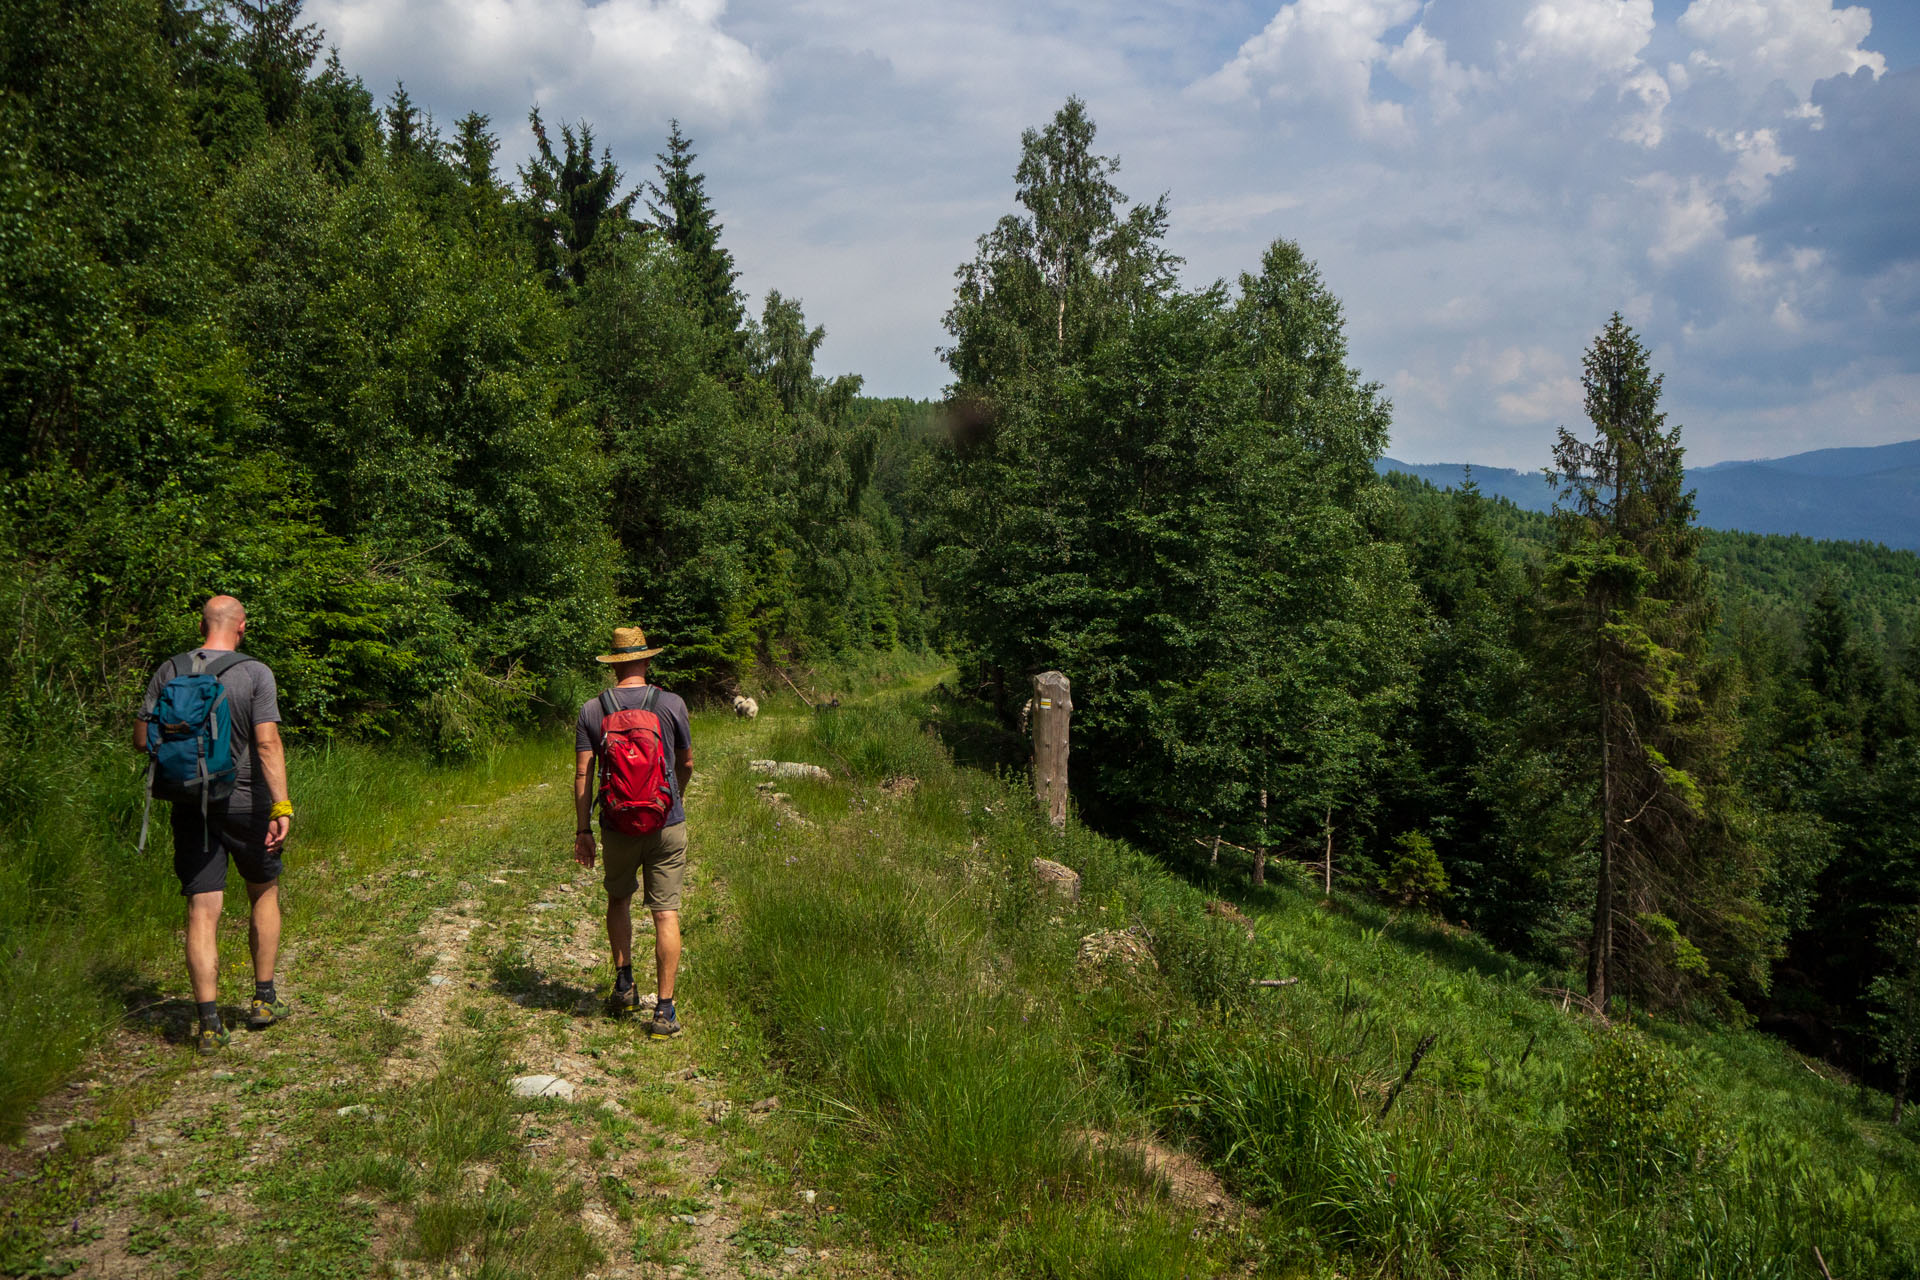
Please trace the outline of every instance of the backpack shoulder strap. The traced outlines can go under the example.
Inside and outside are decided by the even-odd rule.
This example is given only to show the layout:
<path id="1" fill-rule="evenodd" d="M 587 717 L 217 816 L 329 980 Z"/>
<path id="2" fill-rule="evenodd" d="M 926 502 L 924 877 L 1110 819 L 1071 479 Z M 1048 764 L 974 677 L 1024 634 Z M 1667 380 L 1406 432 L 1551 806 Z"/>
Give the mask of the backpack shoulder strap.
<path id="1" fill-rule="evenodd" d="M 618 700 L 613 689 L 609 688 L 599 695 L 599 701 L 604 719 L 611 716 L 621 709 L 618 704 Z"/>
<path id="2" fill-rule="evenodd" d="M 230 651 L 214 656 L 207 660 L 201 670 L 206 674 L 216 678 L 228 670 L 247 662 L 258 661 L 252 656 L 239 651 Z"/>

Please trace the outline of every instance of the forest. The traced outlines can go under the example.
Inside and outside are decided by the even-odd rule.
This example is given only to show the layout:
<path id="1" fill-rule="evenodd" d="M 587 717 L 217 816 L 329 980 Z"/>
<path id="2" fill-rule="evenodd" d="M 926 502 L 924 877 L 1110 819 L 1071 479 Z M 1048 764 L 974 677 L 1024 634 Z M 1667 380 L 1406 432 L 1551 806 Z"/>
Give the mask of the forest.
<path id="1" fill-rule="evenodd" d="M 1326 884 L 1461 925 L 1513 954 L 1564 972 L 1593 1009 L 1760 1027 L 1891 1091 L 1902 1108 L 1920 1032 L 1920 558 L 1875 547 L 1701 530 L 1682 480 L 1683 428 L 1666 420 L 1646 344 L 1602 298 L 1583 365 L 1587 418 L 1546 439 L 1562 497 L 1551 516 L 1377 472 L 1393 406 L 1349 357 L 1343 312 L 1303 245 L 1279 238 L 1236 279 L 1194 284 L 1167 247 L 1168 204 L 1130 201 L 1078 98 L 1019 138 L 1012 203 L 957 271 L 943 354 L 953 377 L 938 403 L 863 398 L 860 377 L 815 368 L 825 331 L 777 290 L 750 308 L 690 138 L 673 123 L 654 158 L 611 155 L 588 122 L 531 117 L 532 154 L 502 157 L 496 120 L 435 121 L 398 85 L 378 93 L 344 66 L 294 0 L 16 0 L 0 10 L 0 593 L 15 639 L 0 652 L 1 1113 L 14 1118 L 84 1047 L 92 990 L 113 991 L 113 949 L 71 957 L 137 895 L 138 762 L 121 746 L 151 664 L 190 643 L 198 602 L 218 590 L 247 602 L 250 648 L 278 672 L 291 742 L 384 742 L 394 750 L 459 760 L 566 713 L 611 622 L 633 618 L 669 648 L 660 680 L 707 699 L 808 665 L 936 649 L 957 665 L 959 691 L 1014 725 L 1033 673 L 1056 667 L 1074 680 L 1074 800 L 1085 821 L 1195 873 L 1225 857 L 1258 885 L 1280 861 L 1308 863 Z"/>

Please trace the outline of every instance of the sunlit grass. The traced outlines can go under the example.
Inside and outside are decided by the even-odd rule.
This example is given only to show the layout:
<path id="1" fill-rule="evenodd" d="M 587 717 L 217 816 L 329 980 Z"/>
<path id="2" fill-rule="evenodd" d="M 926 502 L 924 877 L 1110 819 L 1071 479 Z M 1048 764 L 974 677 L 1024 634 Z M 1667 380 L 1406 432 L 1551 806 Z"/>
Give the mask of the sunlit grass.
<path id="1" fill-rule="evenodd" d="M 1266 891 L 1198 865 L 1190 882 L 1147 854 L 1075 826 L 1058 836 L 1037 823 L 1022 785 L 955 766 L 926 728 L 972 714 L 906 681 L 898 691 L 817 713 L 783 708 L 765 753 L 829 767 L 836 782 L 780 785 L 811 826 L 795 824 L 737 768 L 720 778 L 708 812 L 737 902 L 741 931 L 730 962 L 795 1080 L 806 1083 L 850 1200 L 918 1272 L 957 1273 L 961 1255 L 1019 1274 L 1177 1274 L 1168 1235 L 1130 1208 L 1124 1179 L 1092 1162 L 1077 1135 L 1090 1127 L 1159 1135 L 1205 1156 L 1240 1197 L 1265 1210 L 1257 1225 L 1187 1241 L 1187 1260 L 1253 1258 L 1285 1275 L 1322 1269 L 1399 1276 L 1805 1276 L 1817 1245 L 1837 1276 L 1908 1276 L 1920 1266 L 1920 1167 L 1911 1138 L 1883 1123 L 1885 1101 L 1816 1075 L 1787 1049 L 1753 1032 L 1641 1022 L 1682 1068 L 1711 1120 L 1730 1140 L 1708 1160 L 1631 1189 L 1577 1176 L 1563 1131 L 1593 1050 L 1587 1023 L 1548 994 L 1569 977 L 1526 966 L 1443 924 L 1276 876 Z M 1151 937 L 1157 974 L 1091 973 L 1073 960 L 1082 934 L 1126 926 Z M 1077 908 L 1035 889 L 1027 867 L 1034 855 L 1060 859 L 1083 874 Z M 1381 1112 L 1417 1041 L 1438 1037 L 1389 1115 Z M 1235 898 L 1255 922 L 1254 937 L 1203 909 L 1218 895 Z M 1298 977 L 1280 990 L 1251 988 L 1251 977 Z"/>

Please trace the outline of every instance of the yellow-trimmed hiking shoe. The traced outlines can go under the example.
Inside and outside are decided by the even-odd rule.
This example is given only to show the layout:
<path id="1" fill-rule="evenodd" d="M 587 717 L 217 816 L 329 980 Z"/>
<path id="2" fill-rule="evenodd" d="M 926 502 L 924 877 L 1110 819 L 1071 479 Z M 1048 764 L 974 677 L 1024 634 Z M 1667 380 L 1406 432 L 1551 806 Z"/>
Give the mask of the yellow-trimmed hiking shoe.
<path id="1" fill-rule="evenodd" d="M 658 1041 L 668 1040 L 681 1034 L 682 1028 L 673 1014 L 662 1014 L 656 1010 L 648 1027 L 649 1038 Z"/>
<path id="2" fill-rule="evenodd" d="M 196 1038 L 198 1052 L 202 1055 L 216 1054 L 228 1046 L 232 1035 L 226 1028 L 214 1029 L 203 1027 L 198 1031 Z"/>
<path id="3" fill-rule="evenodd" d="M 263 1030 L 289 1015 L 290 1010 L 286 1004 L 276 999 L 270 1002 L 256 998 L 252 1000 L 247 1021 L 248 1028 L 252 1030 Z"/>

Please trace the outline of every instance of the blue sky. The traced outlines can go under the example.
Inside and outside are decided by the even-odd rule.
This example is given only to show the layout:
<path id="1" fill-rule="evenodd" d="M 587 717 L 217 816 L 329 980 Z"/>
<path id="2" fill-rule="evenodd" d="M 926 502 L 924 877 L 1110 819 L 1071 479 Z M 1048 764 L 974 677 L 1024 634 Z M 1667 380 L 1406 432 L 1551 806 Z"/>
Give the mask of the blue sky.
<path id="1" fill-rule="evenodd" d="M 537 100 L 550 120 L 588 118 L 634 180 L 646 176 L 671 116 L 691 132 L 753 304 L 771 287 L 798 298 L 829 334 L 821 370 L 860 372 L 873 394 L 938 395 L 946 377 L 936 353 L 955 268 L 1011 201 L 1020 130 L 1044 122 L 1070 93 L 1085 98 L 1132 197 L 1170 196 L 1172 244 L 1194 285 L 1248 270 L 1274 237 L 1297 239 L 1346 305 L 1353 358 L 1395 401 L 1395 456 L 1539 467 L 1558 426 L 1580 424 L 1579 355 L 1615 308 L 1641 331 L 1666 379 L 1666 404 L 1698 463 L 1920 437 L 1920 5 L 1834 6 L 1830 0 L 992 0 L 971 5 L 839 0 L 309 0 L 309 13 L 378 95 L 399 80 L 444 123 L 474 107 L 492 114 L 504 137 L 503 169 L 526 151 L 525 110 Z"/>

